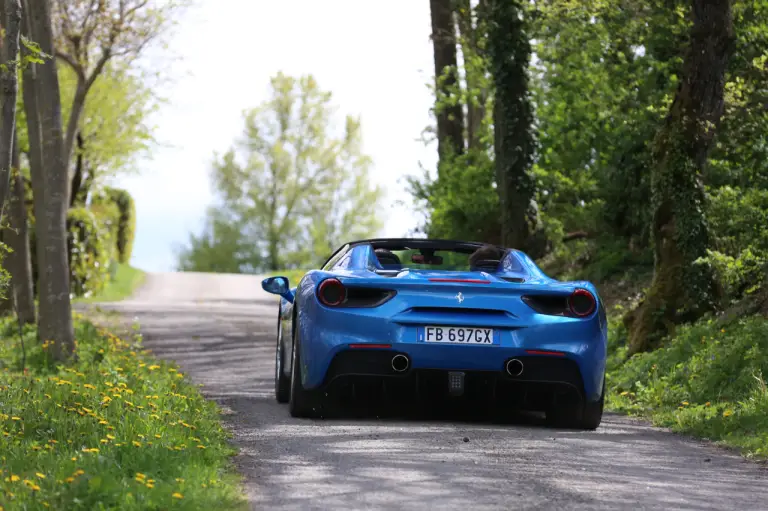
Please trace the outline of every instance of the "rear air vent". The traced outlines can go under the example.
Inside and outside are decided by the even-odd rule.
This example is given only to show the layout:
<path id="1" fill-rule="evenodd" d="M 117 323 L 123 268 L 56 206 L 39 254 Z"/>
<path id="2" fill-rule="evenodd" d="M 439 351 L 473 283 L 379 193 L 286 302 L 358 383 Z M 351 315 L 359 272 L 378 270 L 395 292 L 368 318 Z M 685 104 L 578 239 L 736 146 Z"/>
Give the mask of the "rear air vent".
<path id="1" fill-rule="evenodd" d="M 524 283 L 525 279 L 524 278 L 516 277 L 500 277 L 505 281 L 515 283 Z"/>
<path id="2" fill-rule="evenodd" d="M 360 308 L 371 307 L 376 307 L 388 301 L 395 296 L 396 292 L 391 290 L 363 287 L 350 287 L 346 287 L 347 295 L 346 301 L 342 305 L 342 307 L 356 307 Z"/>

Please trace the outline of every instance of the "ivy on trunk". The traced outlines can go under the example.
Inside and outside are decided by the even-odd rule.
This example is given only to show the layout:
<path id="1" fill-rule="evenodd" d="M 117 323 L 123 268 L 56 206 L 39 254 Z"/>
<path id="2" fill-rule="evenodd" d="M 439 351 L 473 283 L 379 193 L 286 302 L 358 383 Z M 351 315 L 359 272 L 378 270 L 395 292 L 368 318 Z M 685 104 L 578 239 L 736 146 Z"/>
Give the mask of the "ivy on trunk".
<path id="1" fill-rule="evenodd" d="M 720 294 L 710 265 L 698 263 L 698 259 L 706 256 L 711 240 L 705 216 L 705 193 L 701 178 L 715 134 L 723 113 L 725 77 L 734 40 L 730 0 L 692 0 L 690 44 L 685 57 L 681 81 L 666 119 L 655 140 L 651 182 L 653 206 L 652 234 L 655 254 L 654 277 L 644 302 L 625 319 L 630 329 L 630 354 L 654 349 L 666 334 L 670 333 L 677 322 L 693 320 L 717 306 Z"/>

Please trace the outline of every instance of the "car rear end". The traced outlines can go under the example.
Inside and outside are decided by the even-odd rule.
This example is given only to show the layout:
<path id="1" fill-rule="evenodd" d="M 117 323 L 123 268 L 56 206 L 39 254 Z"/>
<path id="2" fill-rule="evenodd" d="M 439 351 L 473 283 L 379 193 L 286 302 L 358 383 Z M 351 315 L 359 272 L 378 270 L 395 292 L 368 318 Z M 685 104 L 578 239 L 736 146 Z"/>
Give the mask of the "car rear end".
<path id="1" fill-rule="evenodd" d="M 396 278 L 336 276 L 319 272 L 310 278 L 314 281 L 313 296 L 307 296 L 302 309 L 313 318 L 311 322 L 298 321 L 302 339 L 312 339 L 302 346 L 306 365 L 305 387 L 327 389 L 330 393 L 353 383 L 372 382 L 388 389 L 404 390 L 406 395 L 420 394 L 429 398 L 454 397 L 489 399 L 506 406 L 541 409 L 558 400 L 593 400 L 601 395 L 606 356 L 605 317 L 596 291 L 590 283 L 564 283 L 548 280 L 522 282 L 483 272 L 449 272 L 409 271 Z"/>

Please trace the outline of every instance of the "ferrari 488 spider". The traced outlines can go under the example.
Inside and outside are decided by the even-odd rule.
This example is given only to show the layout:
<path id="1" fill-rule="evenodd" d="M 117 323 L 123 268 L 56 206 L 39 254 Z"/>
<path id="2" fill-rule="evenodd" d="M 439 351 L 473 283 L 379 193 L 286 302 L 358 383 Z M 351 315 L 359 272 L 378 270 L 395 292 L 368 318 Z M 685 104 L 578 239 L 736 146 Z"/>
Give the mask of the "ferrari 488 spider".
<path id="1" fill-rule="evenodd" d="M 551 279 L 522 251 L 470 242 L 422 239 L 374 239 L 351 242 L 339 248 L 320 269 L 308 271 L 294 288 L 285 277 L 271 277 L 262 281 L 264 290 L 280 296 L 277 327 L 275 386 L 277 402 L 286 403 L 293 417 L 318 417 L 328 397 L 339 389 L 372 382 L 386 391 L 406 390 L 405 397 L 486 400 L 502 407 L 544 411 L 548 420 L 563 426 L 594 430 L 600 424 L 603 408 L 607 336 L 606 313 L 595 286 L 586 281 L 564 282 Z"/>

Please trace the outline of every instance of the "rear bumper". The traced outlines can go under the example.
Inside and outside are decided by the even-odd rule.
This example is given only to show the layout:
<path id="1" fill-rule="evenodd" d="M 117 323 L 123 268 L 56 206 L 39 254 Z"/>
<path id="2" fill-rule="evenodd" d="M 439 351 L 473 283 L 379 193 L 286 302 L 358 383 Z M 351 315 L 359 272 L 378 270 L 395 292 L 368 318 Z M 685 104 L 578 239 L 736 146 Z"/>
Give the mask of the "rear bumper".
<path id="1" fill-rule="evenodd" d="M 446 382 L 450 371 L 464 372 L 467 381 L 474 381 L 474 387 L 483 386 L 491 395 L 503 390 L 523 395 L 533 391 L 571 392 L 580 398 L 593 401 L 599 399 L 603 374 L 597 368 L 588 373 L 585 379 L 578 361 L 565 355 L 561 356 L 530 354 L 524 351 L 499 348 L 484 348 L 490 352 L 482 354 L 479 347 L 398 345 L 390 349 L 346 348 L 337 350 L 317 387 L 331 391 L 345 384 L 358 381 L 375 379 L 402 386 L 408 384 L 418 387 L 425 377 Z M 506 370 L 507 361 L 515 359 L 522 363 L 522 373 L 510 375 Z M 397 354 L 408 358 L 407 370 L 397 371 L 393 365 L 393 359 Z M 457 350 L 463 350 L 466 356 L 459 359 Z M 599 386 L 595 388 L 595 383 L 589 383 L 598 376 Z"/>
<path id="2" fill-rule="evenodd" d="M 405 352 L 386 349 L 348 349 L 340 351 L 333 359 L 320 386 L 331 394 L 353 383 L 372 383 L 381 384 L 388 394 L 393 391 L 408 399 L 416 397 L 425 398 L 432 402 L 437 398 L 451 395 L 448 375 L 453 370 L 464 373 L 461 395 L 468 398 L 473 402 L 487 402 L 491 400 L 516 407 L 544 410 L 550 403 L 582 401 L 586 399 L 584 383 L 578 366 L 575 361 L 562 357 L 527 355 L 513 358 L 522 362 L 522 374 L 510 376 L 505 369 L 507 359 L 491 370 L 468 369 L 460 364 L 450 368 L 429 368 L 409 366 L 406 371 L 396 371 L 391 360 L 397 355 L 409 356 Z"/>
<path id="3" fill-rule="evenodd" d="M 585 319 L 567 318 L 534 315 L 523 321 L 503 320 L 480 316 L 438 314 L 412 322 L 400 319 L 403 315 L 394 303 L 371 309 L 331 310 L 318 306 L 316 301 L 307 299 L 299 314 L 295 325 L 300 331 L 302 362 L 302 383 L 305 388 L 322 388 L 341 376 L 364 375 L 402 378 L 408 375 L 394 373 L 391 367 L 391 359 L 397 352 L 406 355 L 410 361 L 408 373 L 426 374 L 432 371 L 459 371 L 487 376 L 506 383 L 505 362 L 512 358 L 522 359 L 527 368 L 519 378 L 527 383 L 557 382 L 576 387 L 583 397 L 591 401 L 599 399 L 602 390 L 607 350 L 606 331 L 597 314 Z M 438 324 L 495 328 L 498 335 L 498 343 L 494 345 L 463 345 L 422 342 L 418 340 L 417 327 L 424 324 Z M 388 344 L 389 349 L 353 348 L 349 345 Z M 535 350 L 557 352 L 562 356 L 530 354 Z"/>

